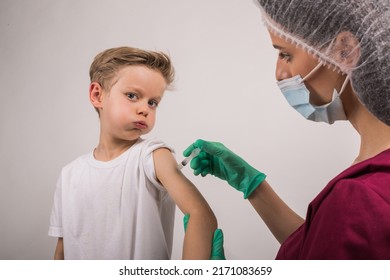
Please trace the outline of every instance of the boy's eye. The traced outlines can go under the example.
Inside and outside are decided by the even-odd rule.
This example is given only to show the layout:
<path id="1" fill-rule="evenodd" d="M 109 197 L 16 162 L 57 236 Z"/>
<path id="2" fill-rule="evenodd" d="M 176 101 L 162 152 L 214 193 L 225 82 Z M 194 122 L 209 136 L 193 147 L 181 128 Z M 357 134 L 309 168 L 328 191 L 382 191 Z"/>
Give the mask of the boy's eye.
<path id="1" fill-rule="evenodd" d="M 149 106 L 153 107 L 157 107 L 158 106 L 158 102 L 155 100 L 149 100 L 148 102 Z"/>
<path id="2" fill-rule="evenodd" d="M 137 100 L 138 98 L 137 94 L 133 93 L 127 93 L 127 97 L 131 100 Z"/>

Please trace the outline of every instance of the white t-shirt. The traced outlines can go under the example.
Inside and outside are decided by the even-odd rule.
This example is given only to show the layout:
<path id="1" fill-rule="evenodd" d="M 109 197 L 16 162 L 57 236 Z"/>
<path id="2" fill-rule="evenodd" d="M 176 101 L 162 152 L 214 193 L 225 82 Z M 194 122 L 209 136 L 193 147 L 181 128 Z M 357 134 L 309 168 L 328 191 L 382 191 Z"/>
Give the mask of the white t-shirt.
<path id="1" fill-rule="evenodd" d="M 49 235 L 55 237 L 63 237 L 65 259 L 170 259 L 172 247 L 175 205 L 164 187 L 157 181 L 155 173 L 152 152 L 157 149 L 168 145 L 160 141 L 139 139 L 132 147 L 118 157 L 108 162 L 97 161 L 94 157 L 92 152 L 77 159 L 63 168 L 57 183 L 52 212 L 50 220 Z"/>

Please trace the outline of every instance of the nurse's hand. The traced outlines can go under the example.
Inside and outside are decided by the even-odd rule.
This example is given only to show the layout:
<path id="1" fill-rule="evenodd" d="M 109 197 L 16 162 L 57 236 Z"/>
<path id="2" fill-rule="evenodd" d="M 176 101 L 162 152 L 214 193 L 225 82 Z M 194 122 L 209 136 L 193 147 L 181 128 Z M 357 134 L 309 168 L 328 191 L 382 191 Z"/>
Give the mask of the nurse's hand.
<path id="1" fill-rule="evenodd" d="M 212 247 L 210 256 L 210 260 L 226 260 L 224 252 L 224 248 L 223 246 L 224 240 L 223 233 L 221 229 L 216 229 L 214 232 L 212 243 Z M 190 216 L 189 214 L 186 214 L 183 219 L 184 229 L 186 231 L 187 226 Z"/>
<path id="2" fill-rule="evenodd" d="M 201 151 L 198 156 L 193 158 L 190 164 L 191 168 L 194 169 L 194 174 L 204 176 L 210 174 L 228 182 L 231 186 L 244 194 L 244 198 L 247 199 L 250 195 L 265 179 L 266 175 L 250 166 L 248 163 L 227 148 L 222 143 L 214 142 L 210 142 L 199 139 L 187 148 L 183 153 L 184 156 L 188 157 L 195 148 L 199 148 Z"/>

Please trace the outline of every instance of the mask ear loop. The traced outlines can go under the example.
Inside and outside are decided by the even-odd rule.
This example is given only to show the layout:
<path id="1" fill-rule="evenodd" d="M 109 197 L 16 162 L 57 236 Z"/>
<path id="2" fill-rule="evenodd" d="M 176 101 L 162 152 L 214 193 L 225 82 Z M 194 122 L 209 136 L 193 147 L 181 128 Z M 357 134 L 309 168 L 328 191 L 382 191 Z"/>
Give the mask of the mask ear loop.
<path id="1" fill-rule="evenodd" d="M 323 64 L 320 62 L 317 66 L 306 75 L 302 80 L 303 81 L 307 80 L 311 75 L 312 77 L 312 74 L 316 72 Z"/>
<path id="2" fill-rule="evenodd" d="M 309 78 L 322 66 L 324 65 L 320 62 L 319 63 L 319 64 L 305 76 L 302 80 L 302 82 L 303 82 Z M 338 94 L 339 97 L 341 94 L 345 89 L 347 85 L 350 78 L 349 79 L 349 75 L 348 74 Z"/>
<path id="3" fill-rule="evenodd" d="M 349 76 L 348 74 L 341 88 L 339 93 L 338 94 L 339 97 L 345 89 L 347 85 L 349 80 L 350 80 Z"/>

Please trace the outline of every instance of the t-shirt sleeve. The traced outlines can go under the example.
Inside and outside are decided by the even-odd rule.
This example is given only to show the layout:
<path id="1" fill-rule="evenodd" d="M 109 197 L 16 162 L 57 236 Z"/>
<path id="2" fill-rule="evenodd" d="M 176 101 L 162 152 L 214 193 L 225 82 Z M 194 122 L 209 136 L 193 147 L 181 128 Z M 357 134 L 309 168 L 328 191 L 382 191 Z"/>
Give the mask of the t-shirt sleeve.
<path id="1" fill-rule="evenodd" d="M 166 190 L 161 184 L 158 180 L 155 171 L 154 163 L 153 154 L 154 151 L 160 148 L 166 148 L 172 152 L 174 155 L 174 149 L 172 148 L 162 141 L 157 139 L 149 139 L 148 141 L 147 139 L 143 149 L 142 156 L 143 160 L 142 160 L 145 173 L 148 179 L 155 187 L 161 191 L 166 192 Z"/>
<path id="2" fill-rule="evenodd" d="M 372 188 L 368 185 L 353 179 L 346 179 L 338 182 L 334 188 L 324 200 L 313 218 L 305 240 L 303 258 L 308 259 L 380 259 L 383 254 L 382 250 L 388 250 L 390 243 L 389 238 L 390 222 L 390 218 L 388 214 L 390 210 L 389 204 Z"/>
<path id="3" fill-rule="evenodd" d="M 61 180 L 61 176 L 60 176 L 57 182 L 56 188 L 54 196 L 54 200 L 51 213 L 50 220 L 48 235 L 54 237 L 63 237 L 62 220 L 62 195 Z"/>

